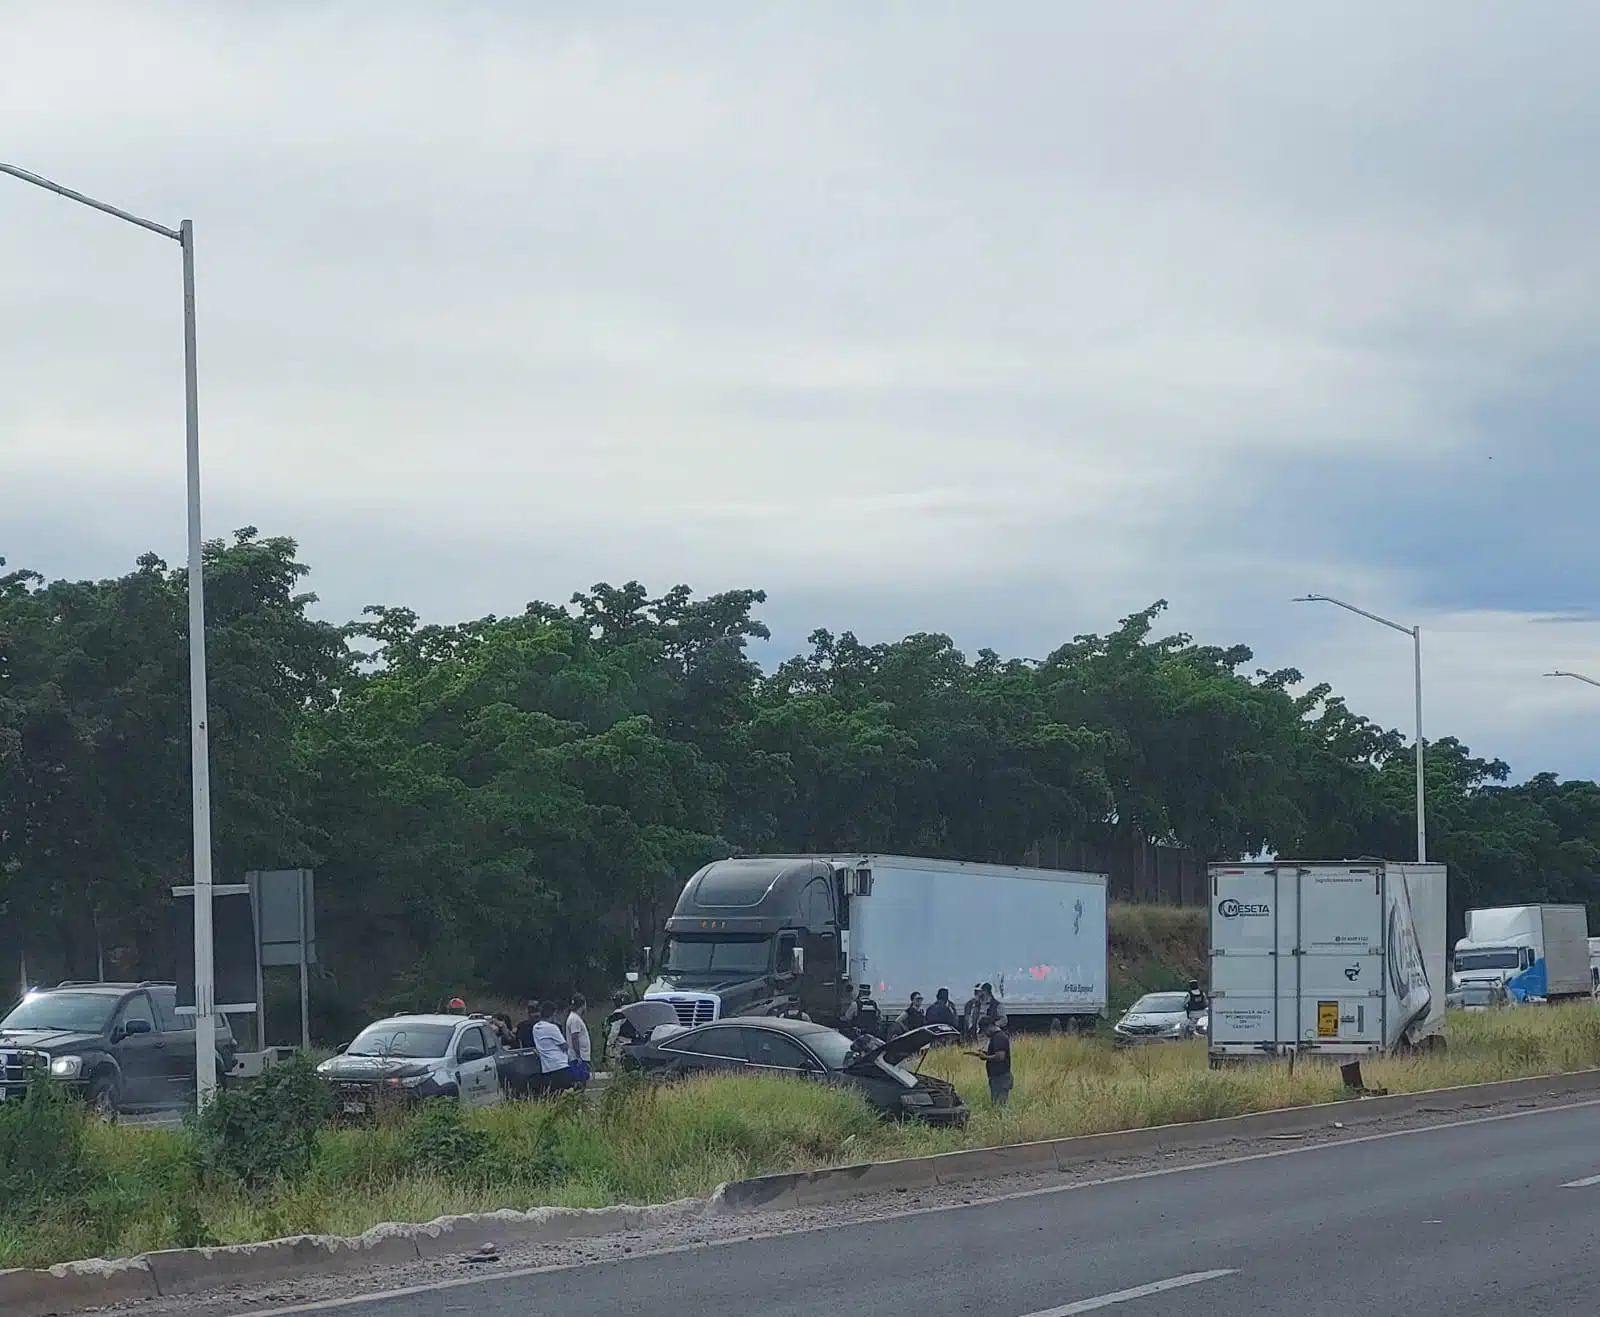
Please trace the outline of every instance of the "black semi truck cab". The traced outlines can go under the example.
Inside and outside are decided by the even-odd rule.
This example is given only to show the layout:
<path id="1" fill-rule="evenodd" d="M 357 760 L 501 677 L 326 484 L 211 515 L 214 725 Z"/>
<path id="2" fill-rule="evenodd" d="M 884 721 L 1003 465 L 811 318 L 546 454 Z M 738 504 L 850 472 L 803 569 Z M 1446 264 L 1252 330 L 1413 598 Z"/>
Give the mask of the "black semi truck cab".
<path id="1" fill-rule="evenodd" d="M 818 857 L 760 857 L 725 859 L 703 867 L 689 879 L 666 926 L 666 942 L 657 977 L 645 997 L 671 1003 L 682 1025 L 698 1024 L 726 1016 L 803 1013 L 818 1023 L 837 1024 L 851 996 L 846 976 L 851 898 L 870 890 L 871 870 Z"/>

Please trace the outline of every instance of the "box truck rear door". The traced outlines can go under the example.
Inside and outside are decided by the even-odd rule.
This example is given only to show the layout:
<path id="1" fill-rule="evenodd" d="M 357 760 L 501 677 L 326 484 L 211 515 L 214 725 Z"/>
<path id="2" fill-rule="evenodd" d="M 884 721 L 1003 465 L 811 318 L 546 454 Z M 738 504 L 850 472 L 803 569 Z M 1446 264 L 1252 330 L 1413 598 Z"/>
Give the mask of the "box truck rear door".
<path id="1" fill-rule="evenodd" d="M 1283 1027 L 1292 1033 L 1294 1026 L 1293 899 L 1293 869 L 1287 872 L 1288 881 L 1281 884 L 1277 868 L 1253 867 L 1234 869 L 1213 869 L 1210 918 L 1212 1002 L 1210 1032 L 1212 1046 L 1272 1046 L 1280 1041 L 1280 1011 L 1287 1006 Z M 1282 941 L 1284 905 L 1288 903 L 1287 944 Z"/>
<path id="2" fill-rule="evenodd" d="M 1385 990 L 1383 873 L 1379 866 L 1309 866 L 1300 873 L 1299 972 L 1300 981 L 1299 1038 L 1302 1043 L 1383 1045 Z"/>

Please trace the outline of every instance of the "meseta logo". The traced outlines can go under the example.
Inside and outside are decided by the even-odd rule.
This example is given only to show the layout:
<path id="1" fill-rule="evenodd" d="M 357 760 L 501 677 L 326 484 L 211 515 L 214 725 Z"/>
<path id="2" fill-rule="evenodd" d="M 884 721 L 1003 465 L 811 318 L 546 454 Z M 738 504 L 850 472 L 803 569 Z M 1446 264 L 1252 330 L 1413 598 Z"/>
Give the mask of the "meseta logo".
<path id="1" fill-rule="evenodd" d="M 1219 902 L 1217 909 L 1219 915 L 1227 919 L 1243 917 L 1269 917 L 1271 913 L 1270 905 L 1263 903 L 1245 903 L 1232 898 L 1227 898 Z"/>

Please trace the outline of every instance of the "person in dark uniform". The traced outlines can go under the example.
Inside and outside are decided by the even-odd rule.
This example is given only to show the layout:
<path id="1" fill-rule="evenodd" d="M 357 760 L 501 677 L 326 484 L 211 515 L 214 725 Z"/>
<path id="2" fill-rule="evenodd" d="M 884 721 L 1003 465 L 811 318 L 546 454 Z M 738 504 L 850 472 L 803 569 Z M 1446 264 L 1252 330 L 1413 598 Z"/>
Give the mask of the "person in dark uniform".
<path id="1" fill-rule="evenodd" d="M 990 1016 L 984 1020 L 982 1028 L 988 1042 L 984 1051 L 973 1051 L 968 1054 L 984 1061 L 992 1102 L 997 1107 L 1006 1106 L 1013 1087 L 1011 1060 L 1011 1043 L 998 1018 Z"/>
<path id="2" fill-rule="evenodd" d="M 1187 986 L 1184 1009 L 1187 1014 L 1205 1013 L 1209 1007 L 1209 1002 L 1206 994 L 1201 988 L 1197 979 L 1190 979 Z"/>
<path id="3" fill-rule="evenodd" d="M 938 1024 L 957 1029 L 961 1021 L 951 1000 L 948 988 L 939 988 L 936 993 L 936 1000 L 925 1012 L 925 1024 Z"/>

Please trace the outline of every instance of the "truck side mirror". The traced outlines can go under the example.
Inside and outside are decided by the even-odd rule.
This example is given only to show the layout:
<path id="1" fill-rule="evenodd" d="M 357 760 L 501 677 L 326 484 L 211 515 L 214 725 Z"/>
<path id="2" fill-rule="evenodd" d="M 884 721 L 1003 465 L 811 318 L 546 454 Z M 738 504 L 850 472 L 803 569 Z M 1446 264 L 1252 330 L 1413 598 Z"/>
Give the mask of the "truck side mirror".
<path id="1" fill-rule="evenodd" d="M 804 949 L 796 944 L 791 950 L 791 962 L 792 972 L 797 976 L 804 975 Z"/>

